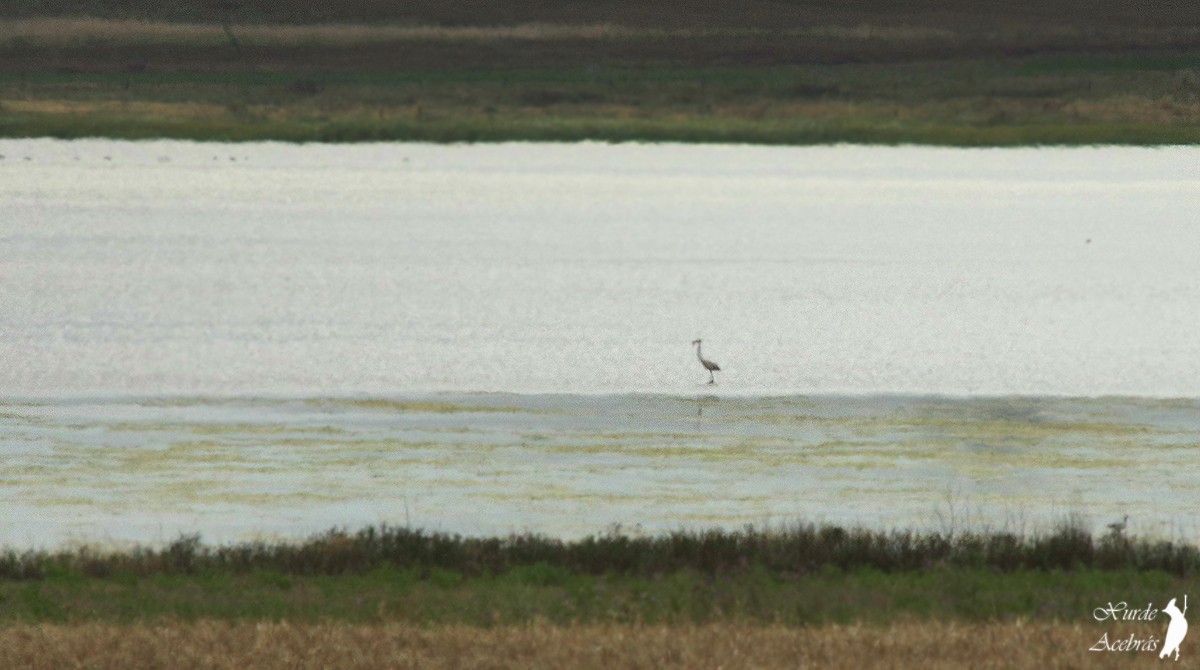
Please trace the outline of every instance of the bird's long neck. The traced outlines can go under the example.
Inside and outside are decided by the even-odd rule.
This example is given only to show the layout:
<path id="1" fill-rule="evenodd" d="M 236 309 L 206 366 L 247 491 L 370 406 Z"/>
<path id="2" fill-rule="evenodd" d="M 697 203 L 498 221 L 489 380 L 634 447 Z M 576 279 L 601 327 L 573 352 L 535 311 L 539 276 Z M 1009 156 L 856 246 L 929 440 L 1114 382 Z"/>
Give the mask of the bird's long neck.
<path id="1" fill-rule="evenodd" d="M 697 343 L 696 345 L 697 351 L 697 356 L 699 360 L 703 361 L 703 359 L 701 353 L 701 343 Z"/>

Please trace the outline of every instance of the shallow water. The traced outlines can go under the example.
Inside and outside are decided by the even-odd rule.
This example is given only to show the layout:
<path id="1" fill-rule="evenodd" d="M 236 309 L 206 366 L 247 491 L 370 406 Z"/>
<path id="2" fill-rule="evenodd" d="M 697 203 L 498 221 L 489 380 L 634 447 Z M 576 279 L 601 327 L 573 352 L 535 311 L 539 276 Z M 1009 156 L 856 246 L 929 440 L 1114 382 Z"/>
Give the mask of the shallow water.
<path id="1" fill-rule="evenodd" d="M 1200 396 L 1200 275 L 1196 149 L 947 150 L 919 148 L 784 148 L 609 145 L 220 145 L 171 142 L 4 140 L 0 150 L 0 503 L 5 511 L 0 544 L 51 545 L 67 540 L 157 541 L 195 530 L 215 540 L 309 533 L 337 524 L 402 523 L 474 534 L 529 530 L 571 536 L 620 524 L 627 529 L 824 521 L 883 527 L 987 526 L 1031 531 L 1076 512 L 1100 527 L 1128 512 L 1136 532 L 1195 538 L 1197 401 Z M 699 336 L 722 370 L 711 388 L 688 343 Z"/>
<path id="2" fill-rule="evenodd" d="M 0 393 L 368 394 L 481 391 L 536 393 L 693 393 L 705 378 L 688 343 L 703 336 L 706 354 L 722 365 L 722 394 L 861 393 L 1200 396 L 1200 297 L 1197 148 L 982 150 L 840 147 L 799 148 L 602 145 L 219 145 L 170 142 L 0 141 L 0 285 Z"/>
<path id="3" fill-rule="evenodd" d="M 112 541 L 163 540 L 199 529 L 211 540 L 304 535 L 337 525 L 404 524 L 470 534 L 534 531 L 569 537 L 604 531 L 613 525 L 649 531 L 708 526 L 783 525 L 800 521 L 942 530 L 989 527 L 1024 532 L 1044 530 L 1073 513 L 1098 527 L 1129 512 L 1138 533 L 1194 537 L 1194 510 L 1199 508 L 1200 402 L 1126 399 L 845 397 L 587 396 L 486 394 L 387 398 L 95 398 L 1 406 L 7 455 L 0 490 L 8 520 L 1 540 L 26 546 L 51 538 Z"/>

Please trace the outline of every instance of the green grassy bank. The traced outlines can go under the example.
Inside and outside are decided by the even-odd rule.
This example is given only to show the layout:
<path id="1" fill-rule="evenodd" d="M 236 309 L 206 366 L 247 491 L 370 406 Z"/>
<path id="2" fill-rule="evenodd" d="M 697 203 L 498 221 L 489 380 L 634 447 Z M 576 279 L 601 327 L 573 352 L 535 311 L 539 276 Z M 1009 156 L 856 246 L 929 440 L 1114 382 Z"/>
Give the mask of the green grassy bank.
<path id="1" fill-rule="evenodd" d="M 456 143 L 522 141 L 561 142 L 581 141 L 719 143 L 793 145 L 813 145 L 847 143 L 883 145 L 923 144 L 940 146 L 985 147 L 1096 145 L 1175 145 L 1200 143 L 1200 128 L 1170 128 L 1130 123 L 1119 123 L 1078 126 L 1048 124 L 998 128 L 928 125 L 901 127 L 863 123 L 810 123 L 801 121 L 766 124 L 747 122 L 617 122 L 601 119 L 558 119 L 503 123 L 487 123 L 452 120 L 428 123 L 318 122 L 250 122 L 233 119 L 182 120 L 105 114 L 61 116 L 14 115 L 0 120 L 0 137 L 45 137 L 67 139 L 98 137 L 135 140 L 164 138 L 203 141 L 367 142 L 380 141 Z"/>
<path id="2" fill-rule="evenodd" d="M 1200 14 L 1191 3 L 1136 12 L 1121 4 L 1040 3 L 1013 7 L 968 1 L 950 12 L 931 4 L 846 7 L 841 3 L 795 5 L 768 3 L 738 8 L 702 2 L 670 12 L 624 3 L 521 3 L 469 11 L 457 3 L 393 5 L 355 1 L 327 10 L 301 3 L 244 3 L 139 5 L 117 2 L 94 6 L 65 1 L 13 4 L 0 12 L 0 137 L 166 137 L 225 141 L 264 140 L 339 142 L 383 140 L 454 142 L 521 140 L 671 141 L 806 144 L 837 142 L 966 146 L 1114 144 L 1190 144 L 1200 142 Z"/>
<path id="3" fill-rule="evenodd" d="M 543 620 L 554 623 L 702 623 L 736 619 L 797 625 L 923 619 L 980 621 L 1025 618 L 1077 621 L 1110 602 L 1158 603 L 1195 589 L 1200 558 L 1197 547 L 1162 541 L 1151 542 L 1110 535 L 1097 538 L 1066 524 L 1050 534 L 1022 537 L 1004 533 L 914 534 L 804 526 L 778 531 L 710 531 L 634 537 L 617 533 L 565 542 L 543 537 L 469 538 L 398 528 L 369 528 L 354 534 L 330 532 L 301 543 L 206 545 L 187 537 L 164 547 L 105 552 L 86 548 L 56 552 L 7 552 L 0 556 L 0 621 L 45 622 L 248 619 L 493 625 Z"/>
<path id="4" fill-rule="evenodd" d="M 429 122 L 353 120 L 327 121 L 278 121 L 224 117 L 197 119 L 178 119 L 167 116 L 120 113 L 84 112 L 69 114 L 0 114 L 0 137 L 45 137 L 67 139 L 98 137 L 134 140 L 159 138 L 222 142 L 265 141 L 346 143 L 383 141 L 455 143 L 522 141 L 559 142 L 582 141 L 716 143 L 779 145 L 867 144 L 880 145 L 912 144 L 959 147 L 988 147 L 1110 145 L 1154 146 L 1200 144 L 1200 126 L 1167 126 L 1129 122 L 1083 124 L 1049 123 L 988 127 L 954 124 L 902 124 L 858 119 L 823 121 L 791 119 L 766 123 L 744 120 L 712 119 L 680 119 L 618 120 L 603 118 L 537 118 L 496 121 L 473 118 L 447 118 Z"/>
<path id="5" fill-rule="evenodd" d="M 544 564 L 533 564 L 494 575 L 467 577 L 454 570 L 421 571 L 380 568 L 364 574 L 293 576 L 266 569 L 245 574 L 209 573 L 139 577 L 124 574 L 105 579 L 90 579 L 59 573 L 35 582 L 0 582 L 0 622 L 55 623 L 228 619 L 307 621 L 337 620 L 353 623 L 401 622 L 423 624 L 507 625 L 541 621 L 557 624 L 598 623 L 709 623 L 728 620 L 796 625 L 843 623 L 887 623 L 906 620 L 981 621 L 1027 619 L 1085 622 L 1094 608 L 1124 601 L 1138 608 L 1195 590 L 1198 581 L 1157 572 L 1103 571 L 1020 571 L 1000 574 L 987 569 L 943 568 L 893 574 L 865 568 L 846 571 L 831 568 L 803 575 L 782 576 L 754 567 L 716 576 L 685 570 L 650 577 L 576 574 Z"/>

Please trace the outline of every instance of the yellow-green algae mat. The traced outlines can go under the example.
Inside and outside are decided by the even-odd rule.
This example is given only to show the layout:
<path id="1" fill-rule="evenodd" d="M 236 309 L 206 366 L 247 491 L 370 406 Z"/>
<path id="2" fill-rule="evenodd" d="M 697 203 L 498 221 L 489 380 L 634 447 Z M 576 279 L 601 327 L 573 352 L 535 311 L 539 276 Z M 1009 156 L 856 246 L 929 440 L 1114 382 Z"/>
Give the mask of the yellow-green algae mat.
<path id="1" fill-rule="evenodd" d="M 574 538 L 619 526 L 627 532 L 819 522 L 880 528 L 1040 530 L 1071 515 L 1098 531 L 1128 513 L 1131 533 L 1197 541 L 1200 486 L 1200 401 L 1139 398 L 960 398 L 904 396 L 732 397 L 718 396 L 437 394 L 407 397 L 262 398 L 166 397 L 32 398 L 0 402 L 0 502 L 6 511 L 0 545 L 47 548 L 75 542 L 159 542 L 198 532 L 209 542 L 301 536 L 335 527 L 395 524 L 474 535 L 532 532 Z"/>

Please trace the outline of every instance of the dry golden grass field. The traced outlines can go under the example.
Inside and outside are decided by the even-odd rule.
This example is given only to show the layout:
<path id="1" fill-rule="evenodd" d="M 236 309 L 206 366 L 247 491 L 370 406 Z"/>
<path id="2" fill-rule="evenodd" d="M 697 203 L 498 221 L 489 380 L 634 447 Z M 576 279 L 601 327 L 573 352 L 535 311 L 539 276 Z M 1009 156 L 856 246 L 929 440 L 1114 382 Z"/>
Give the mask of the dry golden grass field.
<path id="1" fill-rule="evenodd" d="M 1009 622 L 973 624 L 948 622 L 898 623 L 883 627 L 844 625 L 805 628 L 727 623 L 708 625 L 595 625 L 557 626 L 546 624 L 484 628 L 465 626 L 424 627 L 400 624 L 362 625 L 200 621 L 193 623 L 118 625 L 95 623 L 56 625 L 8 625 L 0 629 L 0 667 L 39 670 L 86 668 L 93 670 L 221 669 L 288 670 L 396 669 L 557 668 L 618 670 L 688 668 L 847 668 L 1037 668 L 1041 669 L 1158 667 L 1185 668 L 1197 666 L 1186 645 L 1181 662 L 1160 660 L 1155 652 L 1088 652 L 1105 631 L 1113 638 L 1163 633 L 1150 624 L 1103 627 L 1091 624 Z"/>

